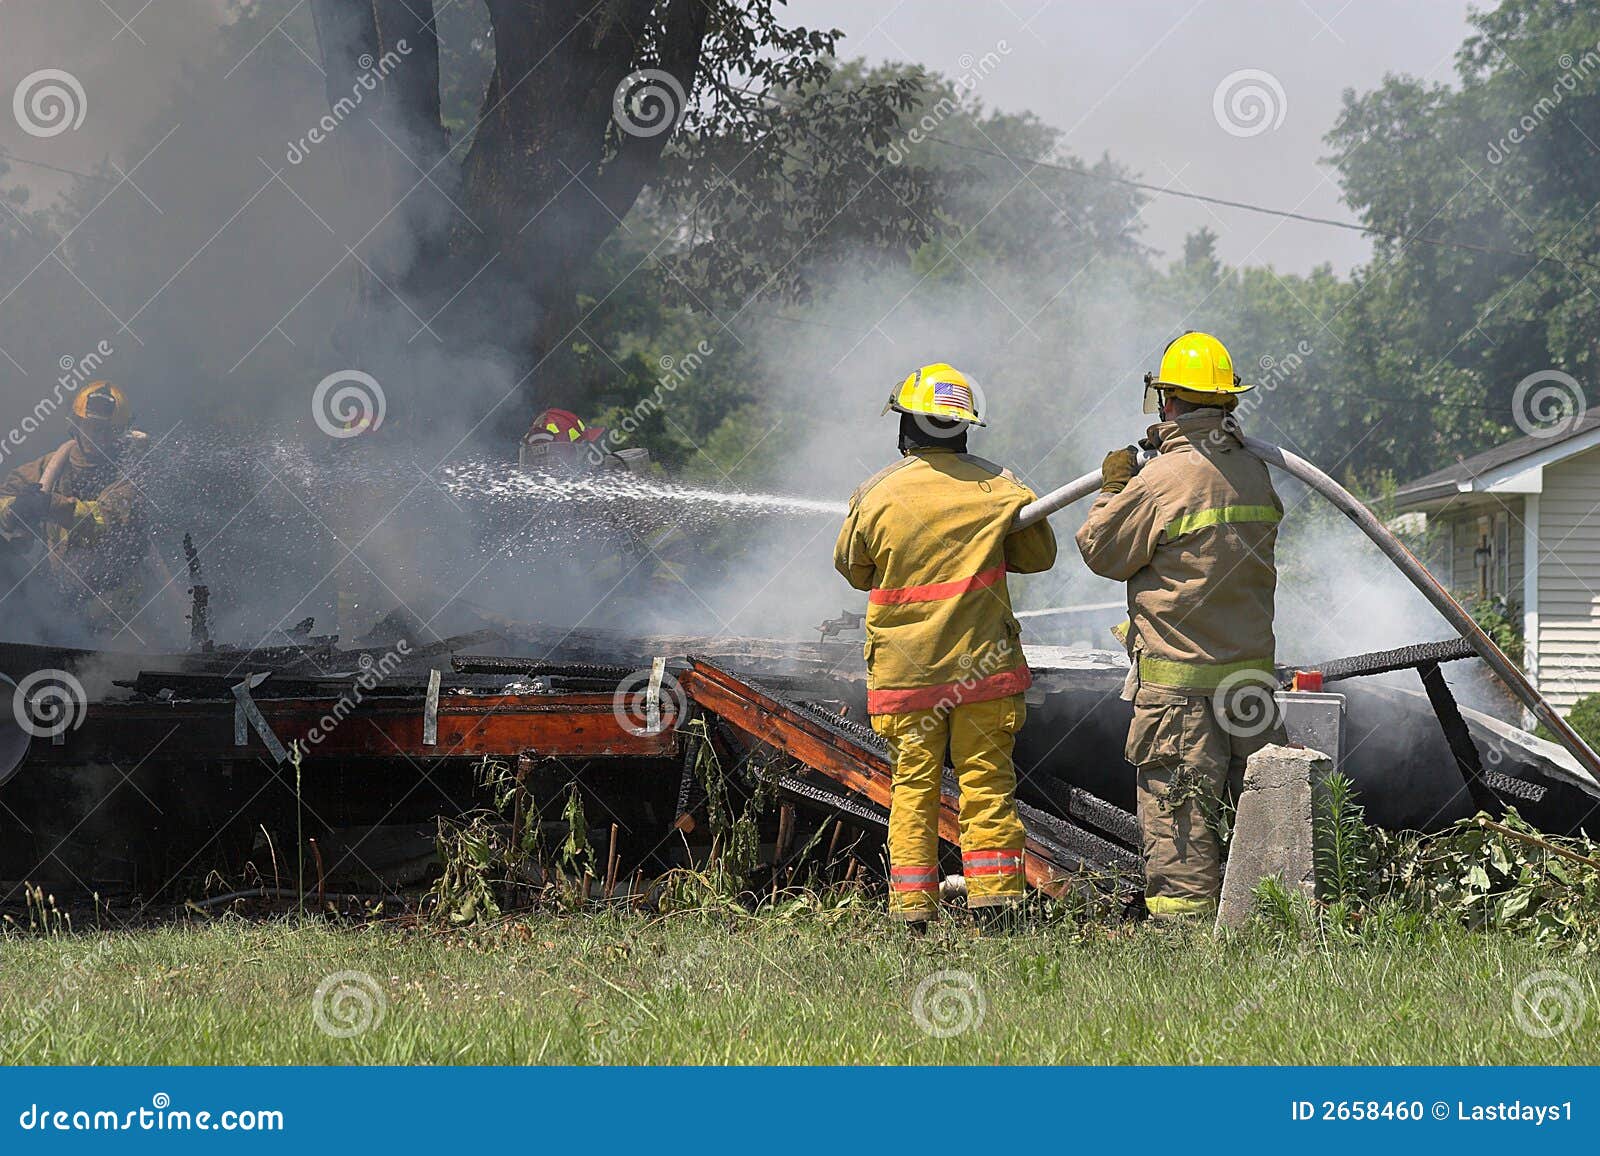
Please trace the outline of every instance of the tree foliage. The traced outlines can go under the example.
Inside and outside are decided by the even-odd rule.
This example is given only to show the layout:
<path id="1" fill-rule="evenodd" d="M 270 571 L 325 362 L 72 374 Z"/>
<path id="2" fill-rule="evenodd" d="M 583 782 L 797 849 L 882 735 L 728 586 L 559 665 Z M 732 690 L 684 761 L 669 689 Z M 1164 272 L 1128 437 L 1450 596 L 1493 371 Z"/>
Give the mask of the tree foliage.
<path id="1" fill-rule="evenodd" d="M 1512 400 L 1516 384 L 1532 372 L 1555 368 L 1590 381 L 1600 349 L 1600 313 L 1591 287 L 1600 282 L 1600 224 L 1593 213 L 1600 185 L 1600 16 L 1592 7 L 1558 0 L 1510 0 L 1471 17 L 1475 31 L 1458 52 L 1454 87 L 1394 76 L 1369 94 L 1347 93 L 1342 113 L 1328 137 L 1347 201 L 1381 236 L 1370 264 L 1356 272 L 1346 326 L 1353 369 L 1389 398 L 1370 452 L 1416 473 L 1515 433 Z M 1432 245 L 1433 239 L 1464 243 L 1475 250 Z"/>
<path id="2" fill-rule="evenodd" d="M 240 389 L 196 391 L 201 412 L 251 411 L 245 386 L 309 375 L 307 315 L 330 318 L 340 364 L 366 365 L 378 343 L 427 350 L 408 314 L 398 342 L 372 315 L 400 299 L 456 353 L 503 360 L 519 390 L 491 418 L 506 446 L 538 405 L 562 404 L 615 423 L 664 390 L 672 404 L 637 416 L 632 436 L 672 469 L 741 481 L 775 476 L 794 443 L 789 367 L 818 357 L 849 407 L 893 368 L 865 355 L 890 344 L 895 367 L 945 355 L 966 358 L 1016 411 L 1047 420 L 994 423 L 984 448 L 1052 480 L 1084 470 L 1137 411 L 1138 380 L 1167 339 L 1189 327 L 1219 332 L 1260 387 L 1247 408 L 1247 424 L 1371 490 L 1388 474 L 1403 481 L 1518 433 L 1511 405 L 1517 382 L 1542 369 L 1570 372 L 1588 389 L 1600 347 L 1600 168 L 1600 12 L 1563 0 L 1508 0 L 1475 16 L 1450 85 L 1397 76 L 1347 99 L 1327 141 L 1347 202 L 1377 234 L 1372 260 L 1347 275 L 1227 266 L 1210 229 L 1197 231 L 1169 265 L 1140 241 L 1141 193 L 1113 157 L 1077 158 L 1036 115 L 983 105 L 984 60 L 964 77 L 839 60 L 840 33 L 797 25 L 774 0 L 318 1 L 258 0 L 233 6 L 218 55 L 177 82 L 171 122 L 185 126 L 138 176 L 165 213 L 124 192 L 99 205 L 118 175 L 76 185 L 54 209 L 31 209 L 12 188 L 0 226 L 9 289 L 55 247 L 117 314 L 161 333 L 137 354 Z M 217 297 L 208 264 L 249 265 L 250 246 L 277 224 L 320 235 L 296 196 L 333 222 L 367 265 L 354 310 L 329 304 L 350 280 L 330 275 L 321 251 L 286 273 L 228 280 L 219 332 L 182 321 Z M 8 302 L 0 346 L 29 367 L 58 359 L 45 319 L 87 313 L 90 334 L 110 318 L 52 261 Z M 349 93 L 353 77 L 404 38 L 407 59 L 315 159 L 254 199 L 261 155 Z M 669 74 L 684 94 L 661 133 L 628 132 L 624 120 L 650 116 L 649 89 L 627 79 L 652 69 Z M 283 97 L 250 126 L 194 115 L 276 75 Z M 341 222 L 322 169 L 336 149 L 350 189 L 376 181 L 385 193 Z M 178 152 L 210 155 L 247 131 L 260 131 L 240 166 L 190 166 Z M 222 232 L 201 210 L 211 203 L 252 206 Z M 716 351 L 687 380 L 668 369 L 705 344 Z M 300 43 L 320 47 L 326 81 L 303 68 Z M 161 127 L 130 147 L 128 163 L 160 141 Z"/>

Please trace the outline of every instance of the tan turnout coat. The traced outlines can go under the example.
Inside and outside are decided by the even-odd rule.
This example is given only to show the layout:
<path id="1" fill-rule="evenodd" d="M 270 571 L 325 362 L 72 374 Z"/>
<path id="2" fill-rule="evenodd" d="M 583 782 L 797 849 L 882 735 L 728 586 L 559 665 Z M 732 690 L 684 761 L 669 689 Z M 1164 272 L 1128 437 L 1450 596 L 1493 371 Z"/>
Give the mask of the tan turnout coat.
<path id="1" fill-rule="evenodd" d="M 1205 409 L 1150 428 L 1161 452 L 1141 469 L 1121 493 L 1100 496 L 1075 538 L 1086 565 L 1097 574 L 1126 583 L 1129 614 L 1126 639 L 1138 685 L 1164 687 L 1192 694 L 1210 694 L 1250 670 L 1271 678 L 1274 659 L 1275 540 L 1283 509 L 1264 464 L 1244 449 L 1235 423 L 1220 410 Z"/>

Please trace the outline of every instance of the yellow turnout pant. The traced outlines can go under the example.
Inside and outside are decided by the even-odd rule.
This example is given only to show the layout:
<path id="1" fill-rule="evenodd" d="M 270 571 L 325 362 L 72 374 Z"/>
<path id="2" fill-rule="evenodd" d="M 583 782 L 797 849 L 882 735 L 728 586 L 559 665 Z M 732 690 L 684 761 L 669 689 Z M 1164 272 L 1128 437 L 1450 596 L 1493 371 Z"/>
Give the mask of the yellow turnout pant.
<path id="1" fill-rule="evenodd" d="M 1025 835 L 1015 804 L 1016 776 L 1012 757 L 1015 739 L 1027 713 L 1021 693 L 988 701 L 907 713 L 872 715 L 872 728 L 888 742 L 893 763 L 893 785 L 889 824 L 890 884 L 889 913 L 907 921 L 926 920 L 937 912 L 940 786 L 947 750 L 960 786 L 960 839 L 969 906 L 980 907 L 1014 902 L 1024 897 L 1023 851 Z"/>

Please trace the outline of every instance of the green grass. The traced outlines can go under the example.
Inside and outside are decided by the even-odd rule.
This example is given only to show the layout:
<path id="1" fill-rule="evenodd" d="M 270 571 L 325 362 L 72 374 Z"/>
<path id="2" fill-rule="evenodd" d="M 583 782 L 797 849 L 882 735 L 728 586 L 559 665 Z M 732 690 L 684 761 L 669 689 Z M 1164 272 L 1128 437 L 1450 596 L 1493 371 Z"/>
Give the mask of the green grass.
<path id="1" fill-rule="evenodd" d="M 1600 963 L 1549 953 L 1512 938 L 1436 928 L 1400 945 L 1283 950 L 1254 934 L 1219 941 L 1206 932 L 1053 928 L 982 940 L 952 922 L 920 941 L 865 911 L 846 912 L 718 922 L 696 914 L 653 920 L 637 915 L 529 916 L 490 931 L 461 933 L 234 920 L 140 931 L 0 941 L 0 1060 L 9 1063 L 911 1063 L 1576 1063 L 1600 1057 Z M 352 1038 L 333 1038 L 313 1023 L 314 992 L 324 977 L 343 970 L 370 974 L 387 1006 L 381 1022 Z M 1569 975 L 1587 1009 L 1582 1021 L 1549 1040 L 1526 1034 L 1513 1016 L 1513 990 L 1531 973 L 1555 970 Z M 962 1033 L 939 1039 L 919 1028 L 912 1006 L 918 984 L 939 971 L 966 971 L 983 992 L 984 1020 Z"/>

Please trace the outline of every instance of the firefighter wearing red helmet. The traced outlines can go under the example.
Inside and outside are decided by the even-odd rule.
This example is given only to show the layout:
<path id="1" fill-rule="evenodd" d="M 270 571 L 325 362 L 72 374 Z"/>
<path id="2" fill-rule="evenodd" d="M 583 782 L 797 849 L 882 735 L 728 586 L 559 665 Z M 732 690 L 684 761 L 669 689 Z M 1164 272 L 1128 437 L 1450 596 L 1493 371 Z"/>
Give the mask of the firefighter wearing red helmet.
<path id="1" fill-rule="evenodd" d="M 650 462 L 649 451 L 641 447 L 614 449 L 606 427 L 587 424 L 572 411 L 558 408 L 547 408 L 536 417 L 521 441 L 519 449 L 519 464 L 531 468 L 555 472 L 578 473 L 602 469 L 616 468 L 640 471 Z"/>

